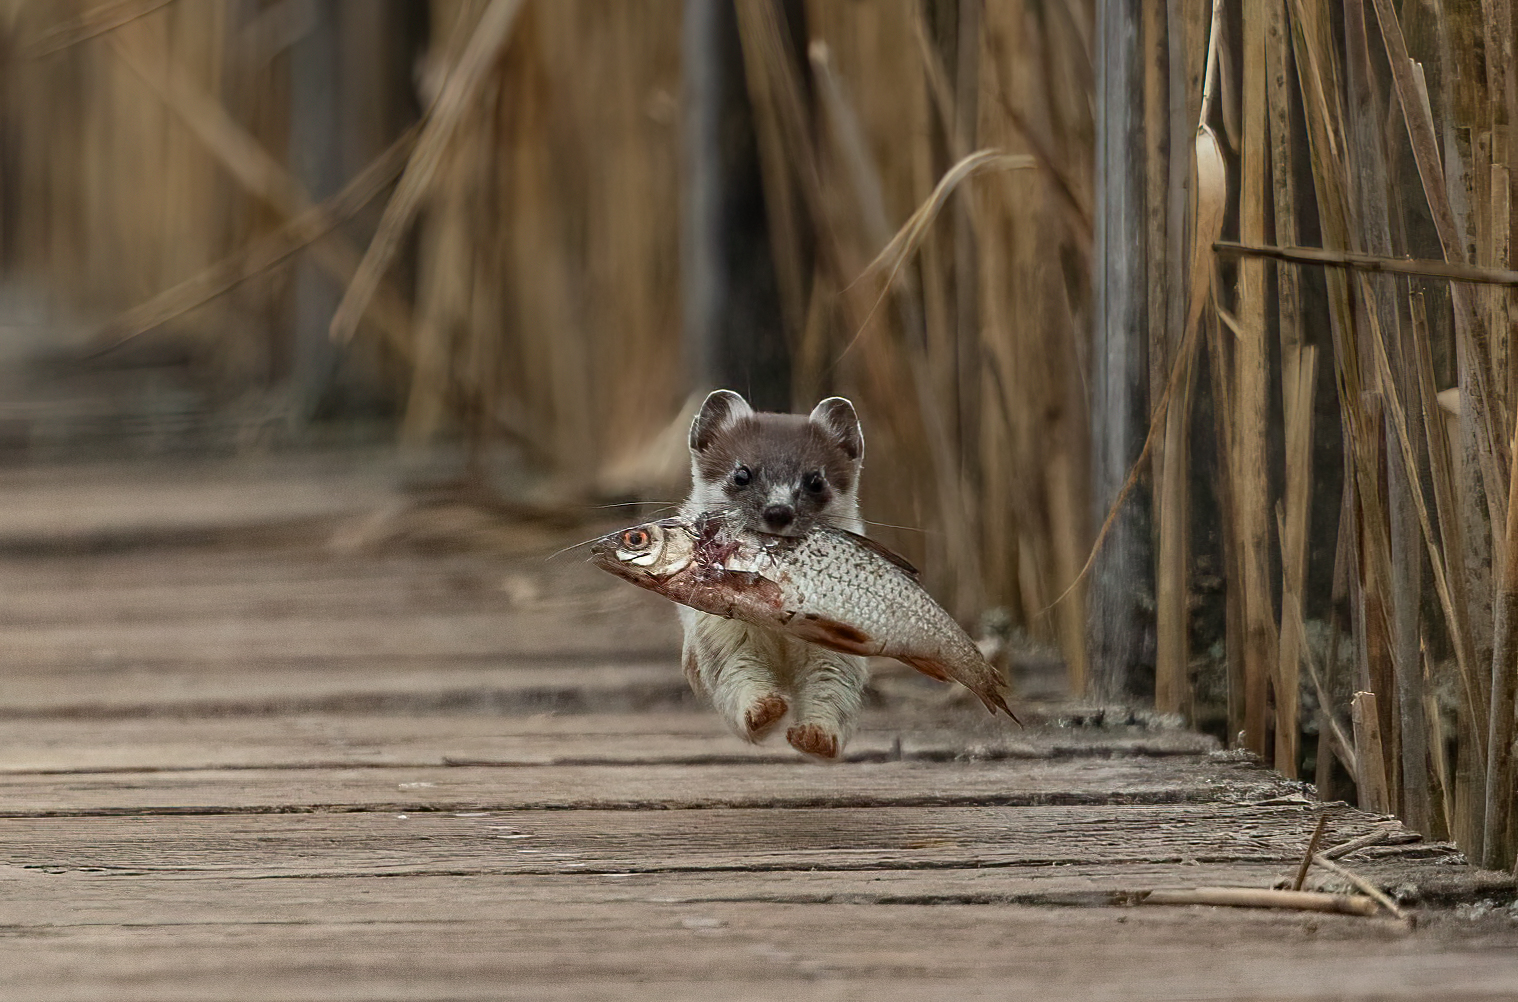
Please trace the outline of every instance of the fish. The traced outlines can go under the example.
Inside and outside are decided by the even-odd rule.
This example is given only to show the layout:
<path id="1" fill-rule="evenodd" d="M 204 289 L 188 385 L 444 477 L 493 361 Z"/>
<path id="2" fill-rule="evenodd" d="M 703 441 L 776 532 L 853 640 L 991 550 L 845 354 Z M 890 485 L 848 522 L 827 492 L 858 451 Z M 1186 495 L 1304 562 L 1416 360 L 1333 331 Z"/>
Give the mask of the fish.
<path id="1" fill-rule="evenodd" d="M 666 518 L 623 529 L 596 540 L 591 547 L 591 562 L 618 577 L 699 611 L 780 631 L 842 654 L 891 657 L 936 680 L 958 682 L 972 691 L 992 713 L 1002 712 L 1020 724 L 1005 700 L 1005 681 L 961 627 L 922 587 L 916 567 L 884 546 L 848 530 L 820 525 L 801 536 L 783 536 L 730 527 L 720 516 Z"/>

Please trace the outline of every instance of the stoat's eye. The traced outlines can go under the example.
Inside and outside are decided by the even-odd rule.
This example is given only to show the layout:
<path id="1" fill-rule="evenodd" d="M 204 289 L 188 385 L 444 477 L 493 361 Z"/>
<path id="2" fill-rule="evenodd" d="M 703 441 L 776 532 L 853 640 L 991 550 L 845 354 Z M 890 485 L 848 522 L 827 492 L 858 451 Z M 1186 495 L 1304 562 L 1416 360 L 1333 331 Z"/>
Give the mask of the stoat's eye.
<path id="1" fill-rule="evenodd" d="M 746 466 L 739 466 L 732 474 L 731 479 L 733 484 L 740 487 L 748 485 L 752 479 L 752 471 Z"/>
<path id="2" fill-rule="evenodd" d="M 646 531 L 639 529 L 630 529 L 622 532 L 621 543 L 624 548 L 630 550 L 640 550 L 648 546 L 650 539 L 649 535 Z"/>
<path id="3" fill-rule="evenodd" d="M 820 471 L 813 470 L 806 473 L 802 479 L 802 485 L 805 490 L 812 493 L 818 493 L 822 491 L 826 485 L 825 480 Z"/>

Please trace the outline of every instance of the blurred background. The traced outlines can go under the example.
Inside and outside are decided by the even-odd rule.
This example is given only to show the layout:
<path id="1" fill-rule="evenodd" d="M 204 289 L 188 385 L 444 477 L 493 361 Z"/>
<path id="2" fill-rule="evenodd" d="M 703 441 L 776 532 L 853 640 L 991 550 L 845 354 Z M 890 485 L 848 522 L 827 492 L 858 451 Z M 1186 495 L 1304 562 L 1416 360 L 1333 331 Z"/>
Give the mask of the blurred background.
<path id="1" fill-rule="evenodd" d="M 629 497 L 680 500 L 688 484 L 684 440 L 693 395 L 730 385 L 763 409 L 804 409 L 833 392 L 857 401 L 870 445 L 863 494 L 882 535 L 923 565 L 938 592 L 969 623 L 990 607 L 1065 652 L 1078 675 L 1085 660 L 1080 598 L 1044 613 L 1077 572 L 1089 543 L 1083 359 L 1088 339 L 1092 121 L 1089 4 L 608 2 L 488 3 L 465 0 L 198 0 L 194 2 L 6 2 L 1 347 L 6 357 L 0 448 L 13 463 L 102 450 L 241 452 L 350 441 L 463 444 L 472 473 L 498 481 L 510 471 L 550 477 L 565 507 Z M 982 147 L 1022 155 L 983 164 L 920 237 L 891 295 L 865 269 L 957 160 Z M 367 249 L 388 241 L 356 326 L 334 339 L 328 326 Z M 410 157 L 429 168 L 416 189 L 394 186 Z M 376 241 L 387 203 L 410 203 Z"/>
<path id="2" fill-rule="evenodd" d="M 686 489 L 685 427 L 703 392 L 728 385 L 766 409 L 805 409 L 834 392 L 857 402 L 868 442 L 862 497 L 872 532 L 919 564 L 934 595 L 1008 656 L 1054 663 L 1068 692 L 1174 713 L 1338 794 L 1511 862 L 1513 678 L 1518 662 L 1518 572 L 1504 557 L 1518 530 L 1508 499 L 1518 367 L 1510 351 L 1508 123 L 1516 116 L 1507 3 L 1392 4 L 1389 0 L 1101 3 L 1084 0 L 0 0 L 0 459 L 14 468 L 95 458 L 246 457 L 334 448 L 441 457 L 437 470 L 492 510 L 587 519 L 611 503 L 679 501 Z M 1329 250 L 1325 259 L 1262 257 L 1298 245 Z M 1395 258 L 1423 277 L 1355 270 Z"/>

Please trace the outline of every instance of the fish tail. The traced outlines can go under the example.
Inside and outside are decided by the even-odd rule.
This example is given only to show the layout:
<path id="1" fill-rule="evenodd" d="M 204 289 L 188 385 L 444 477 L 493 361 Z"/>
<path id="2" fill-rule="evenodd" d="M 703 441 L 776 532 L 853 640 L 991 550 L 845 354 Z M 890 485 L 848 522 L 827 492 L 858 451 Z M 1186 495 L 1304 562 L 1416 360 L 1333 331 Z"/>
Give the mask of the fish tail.
<path id="1" fill-rule="evenodd" d="M 994 716 L 999 709 L 1014 721 L 1020 728 L 1024 726 L 1022 722 L 1010 708 L 1007 703 L 1002 692 L 997 689 L 991 689 L 989 695 L 978 693 L 986 707 Z"/>

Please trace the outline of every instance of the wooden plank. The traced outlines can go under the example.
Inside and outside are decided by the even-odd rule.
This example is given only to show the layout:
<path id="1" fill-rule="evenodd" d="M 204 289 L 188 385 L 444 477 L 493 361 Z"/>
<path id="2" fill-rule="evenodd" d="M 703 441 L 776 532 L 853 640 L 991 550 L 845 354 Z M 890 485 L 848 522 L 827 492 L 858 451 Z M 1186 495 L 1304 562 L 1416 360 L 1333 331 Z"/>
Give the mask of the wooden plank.
<path id="1" fill-rule="evenodd" d="M 398 914 L 419 922 L 480 922 L 519 914 L 522 905 L 691 904 L 712 903 L 890 905 L 1032 905 L 1092 908 L 1126 903 L 1134 893 L 1159 887 L 1231 885 L 1266 888 L 1287 869 L 1275 863 L 1200 863 L 1184 866 L 1132 862 L 1113 865 L 808 871 L 786 870 L 371 876 L 303 876 L 249 877 L 219 872 L 124 874 L 120 871 L 48 870 L 0 865 L 0 922 L 7 928 L 65 928 L 85 920 L 95 924 L 130 924 L 143 927 L 212 924 L 302 922 L 306 925 L 393 922 Z M 1447 903 L 1509 893 L 1511 877 L 1475 870 L 1457 882 L 1447 878 L 1442 867 L 1423 867 L 1436 876 L 1419 884 L 1426 903 Z M 1356 868 L 1383 886 L 1393 886 L 1407 864 L 1356 864 Z"/>
<path id="2" fill-rule="evenodd" d="M 504 598 L 499 609 L 441 615 L 425 611 L 357 614 L 320 619 L 231 616 L 202 619 L 192 624 L 124 623 L 12 627 L 0 638 L 0 657 L 23 672 L 32 668 L 67 669 L 82 664 L 94 665 L 147 666 L 191 662 L 209 672 L 224 666 L 245 666 L 286 658 L 311 658 L 336 661 L 409 657 L 440 659 L 531 657 L 562 659 L 622 653 L 638 659 L 656 651 L 673 657 L 677 650 L 674 616 L 657 606 L 649 616 L 646 604 L 626 601 L 620 593 L 600 607 L 591 602 L 559 615 L 509 608 Z M 626 599 L 637 597 L 626 588 Z"/>
<path id="3" fill-rule="evenodd" d="M 1192 880 L 1186 869 L 1199 864 L 1272 864 L 1285 874 L 1304 852 L 1317 815 L 1305 807 L 1166 805 L 1160 806 L 742 809 L 687 811 L 573 811 L 384 813 L 17 818 L 0 827 L 0 858 L 9 865 L 52 871 L 115 872 L 129 875 L 214 873 L 229 876 L 316 876 L 898 870 L 1097 867 L 1118 874 L 1131 864 L 1178 864 L 1168 883 Z M 1380 819 L 1344 809 L 1332 814 L 1326 837 L 1335 844 L 1365 833 Z M 1459 859 L 1452 845 L 1419 843 L 1390 847 L 1390 857 Z"/>
<path id="4" fill-rule="evenodd" d="M 7 516 L 0 528 L 0 548 L 13 549 L 31 546 L 92 545 L 104 542 L 182 537 L 204 532 L 284 523 L 374 510 L 395 502 L 402 469 L 390 453 L 361 452 L 268 460 L 207 461 L 184 464 L 85 464 L 71 467 L 22 469 L 8 474 L 0 495 Z"/>
<path id="5" fill-rule="evenodd" d="M 7 626 L 143 623 L 171 624 L 236 615 L 271 619 L 312 618 L 388 611 L 471 612 L 529 608 L 541 615 L 566 615 L 582 609 L 605 612 L 628 608 L 666 611 L 673 622 L 673 608 L 656 597 L 622 585 L 571 556 L 552 562 L 531 558 L 511 560 L 479 554 L 449 555 L 386 554 L 353 558 L 307 545 L 301 549 L 243 550 L 233 553 L 217 548 L 126 553 L 50 559 L 12 558 L 0 565 L 0 587 L 7 595 L 0 622 Z"/>
<path id="6" fill-rule="evenodd" d="M 642 809 L 744 807 L 1001 805 L 1250 802 L 1299 794 L 1298 787 L 1263 769 L 1235 762 L 1189 759 L 1085 759 L 967 762 L 949 768 L 922 762 L 861 763 L 830 767 L 799 761 L 771 765 L 721 764 L 695 769 L 681 765 L 497 767 L 468 766 L 371 769 L 240 770 L 0 776 L 0 817 L 151 813 L 186 814 L 368 810 L 398 813 L 487 809 Z"/>
<path id="7" fill-rule="evenodd" d="M 624 714 L 537 714 L 505 717 L 491 713 L 453 713 L 429 715 L 326 714 L 178 719 L 168 728 L 159 717 L 114 719 L 12 719 L 0 732 L 0 774 L 220 768 L 407 767 L 486 762 L 499 765 L 635 763 L 795 762 L 797 754 L 780 740 L 753 746 L 729 732 L 714 713 L 703 711 Z M 1141 728 L 1015 728 L 990 718 L 979 707 L 935 720 L 871 712 L 845 753 L 846 760 L 1052 759 L 1077 755 L 1164 756 L 1206 754 L 1216 746 L 1211 738 L 1182 731 L 1147 731 Z"/>
<path id="8" fill-rule="evenodd" d="M 46 879 L 73 893 L 26 902 L 0 901 L 7 932 L 0 946 L 10 997 L 43 1000 L 104 996 L 122 1000 L 227 997 L 246 999 L 711 999 L 871 998 L 1170 1000 L 1176 998 L 1492 999 L 1505 997 L 1518 975 L 1512 932 L 1493 924 L 1450 923 L 1399 935 L 1377 920 L 1205 908 L 1101 909 L 982 904 L 899 903 L 868 906 L 826 899 L 827 881 L 809 893 L 800 874 L 788 876 L 798 901 L 691 900 L 663 881 L 639 887 L 622 902 L 584 902 L 575 892 L 596 885 L 614 891 L 642 879 L 560 878 L 550 884 L 518 878 L 304 881 L 158 881 L 136 905 L 126 900 L 123 878 Z M 86 886 L 120 891 L 79 895 Z M 956 873 L 953 882 L 983 876 Z"/>
<path id="9" fill-rule="evenodd" d="M 86 719 L 121 717 L 173 717 L 242 714 L 262 715 L 310 712 L 424 712 L 440 710 L 514 713 L 559 711 L 626 710 L 687 705 L 694 700 L 673 656 L 657 662 L 612 663 L 576 657 L 523 659 L 515 656 L 439 656 L 420 652 L 412 656 L 292 656 L 201 664 L 192 661 L 168 665 L 121 662 L 105 656 L 82 657 L 73 665 L 18 670 L 8 675 L 0 719 L 67 717 Z"/>

